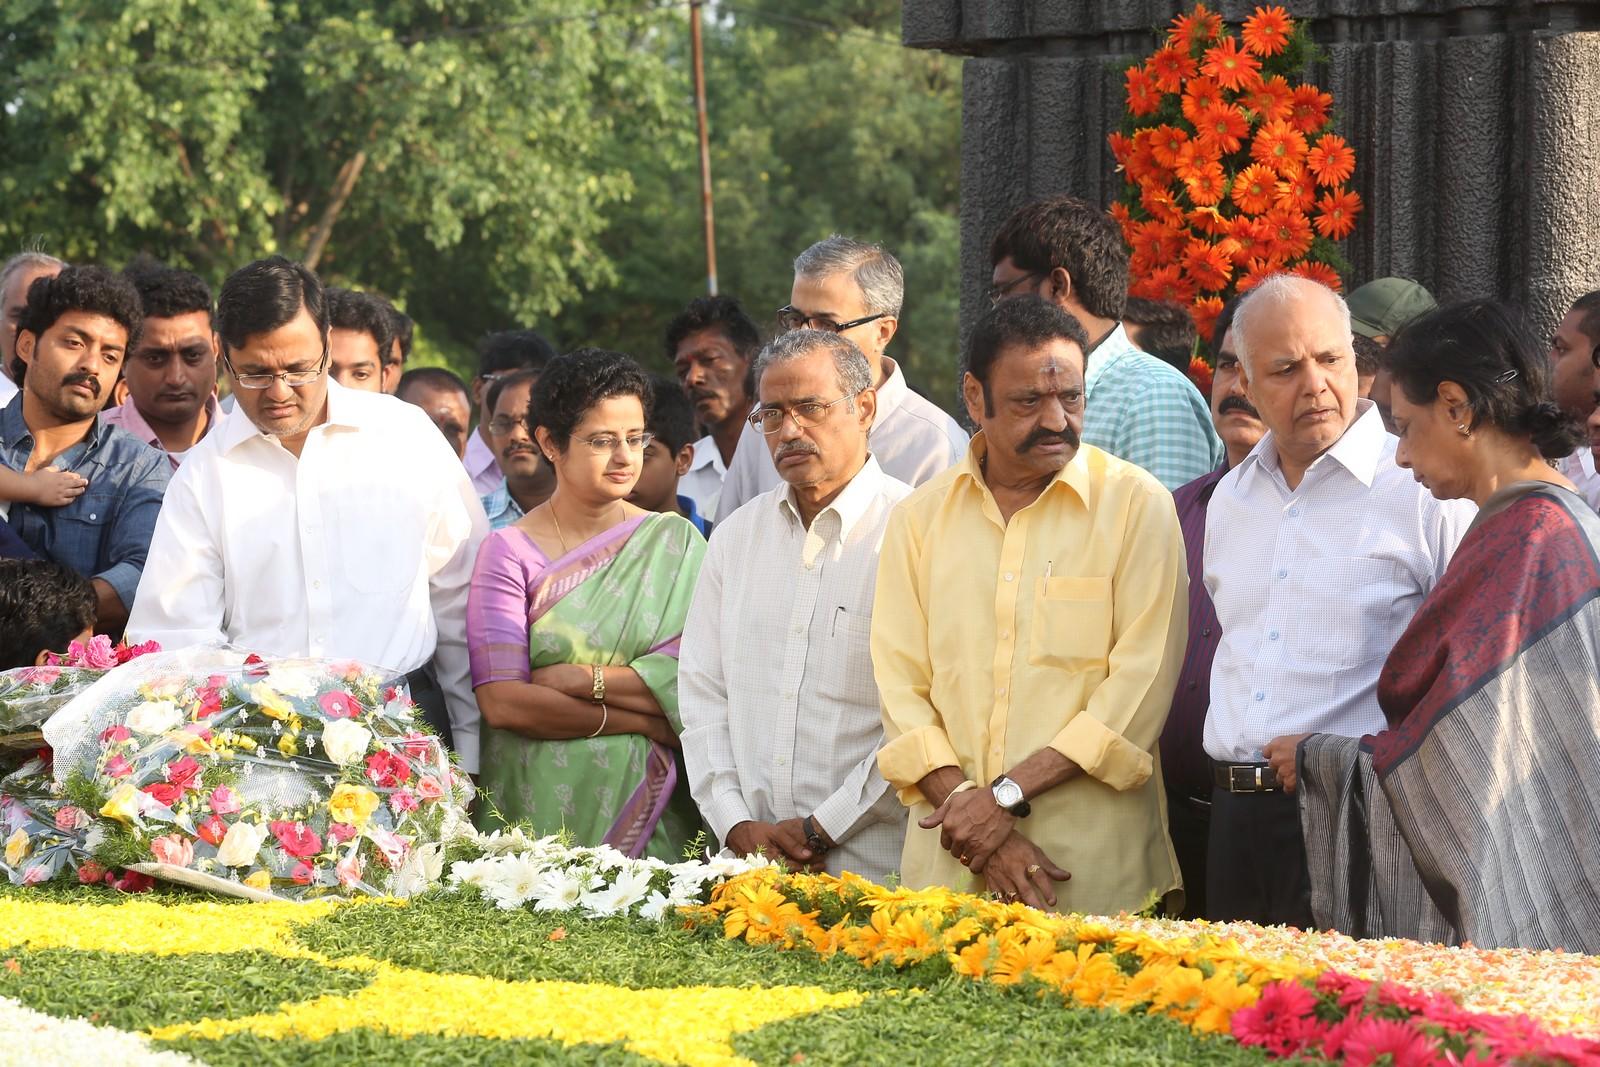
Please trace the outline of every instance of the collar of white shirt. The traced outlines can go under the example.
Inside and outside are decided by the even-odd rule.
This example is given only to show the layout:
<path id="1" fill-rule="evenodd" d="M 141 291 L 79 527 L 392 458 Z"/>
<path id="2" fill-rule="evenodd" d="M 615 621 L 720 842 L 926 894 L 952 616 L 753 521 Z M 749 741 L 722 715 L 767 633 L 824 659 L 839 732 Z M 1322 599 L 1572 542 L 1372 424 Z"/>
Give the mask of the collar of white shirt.
<path id="1" fill-rule="evenodd" d="M 722 458 L 719 448 L 710 434 L 694 442 L 690 472 L 702 469 L 707 466 L 711 466 L 719 477 L 726 477 L 727 467 Z"/>
<path id="2" fill-rule="evenodd" d="M 1388 435 L 1375 404 L 1368 399 L 1358 399 L 1356 418 L 1338 440 L 1308 468 L 1307 473 L 1330 459 L 1346 470 L 1366 486 L 1371 487 L 1378 472 L 1379 463 L 1383 459 Z M 1279 456 L 1272 431 L 1268 431 L 1254 449 L 1240 464 L 1239 480 L 1241 484 L 1258 468 L 1276 475 L 1280 472 Z"/>
<path id="3" fill-rule="evenodd" d="M 812 530 L 816 529 L 817 521 L 832 511 L 837 517 L 839 524 L 837 538 L 841 544 L 848 539 L 851 530 L 877 498 L 879 487 L 886 477 L 874 456 L 869 453 L 864 465 L 829 505 L 821 510 L 812 522 Z M 774 494 L 779 512 L 789 520 L 803 526 L 793 486 L 786 485 L 782 491 Z"/>
<path id="4" fill-rule="evenodd" d="M 888 373 L 884 381 L 876 390 L 877 405 L 874 428 L 879 426 L 904 403 L 910 391 L 906 378 L 896 362 L 885 355 L 881 360 Z"/>
<path id="5" fill-rule="evenodd" d="M 317 425 L 321 427 L 359 429 L 361 404 L 355 392 L 340 385 L 330 377 L 327 381 L 327 418 Z M 235 404 L 221 427 L 220 451 L 226 454 L 251 438 L 264 435 L 244 411 L 242 405 Z"/>

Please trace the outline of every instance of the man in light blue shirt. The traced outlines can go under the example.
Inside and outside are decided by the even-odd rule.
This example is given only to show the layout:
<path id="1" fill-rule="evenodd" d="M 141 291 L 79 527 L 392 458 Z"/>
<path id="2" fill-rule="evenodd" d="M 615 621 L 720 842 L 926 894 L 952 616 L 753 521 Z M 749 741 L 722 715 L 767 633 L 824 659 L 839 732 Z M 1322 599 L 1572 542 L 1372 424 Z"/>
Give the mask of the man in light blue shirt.
<path id="1" fill-rule="evenodd" d="M 1037 295 L 1056 304 L 1079 321 L 1091 340 L 1086 366 L 1083 440 L 1149 471 L 1171 491 L 1218 467 L 1225 451 L 1215 432 L 1206 400 L 1183 372 L 1135 347 L 1121 323 L 1128 291 L 1128 253 L 1117 225 L 1106 213 L 1079 199 L 1060 196 L 1037 201 L 1018 210 L 1003 226 L 991 244 L 992 282 L 990 296 L 993 302 L 1023 294 Z"/>

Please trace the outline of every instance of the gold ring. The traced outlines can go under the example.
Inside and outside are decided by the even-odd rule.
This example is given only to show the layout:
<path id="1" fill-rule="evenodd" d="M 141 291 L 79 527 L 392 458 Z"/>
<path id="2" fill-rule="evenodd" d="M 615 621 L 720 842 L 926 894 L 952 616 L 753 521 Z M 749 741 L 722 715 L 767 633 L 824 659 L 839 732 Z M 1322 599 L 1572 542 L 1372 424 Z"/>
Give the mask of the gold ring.
<path id="1" fill-rule="evenodd" d="M 969 864 L 970 856 L 963 855 L 958 857 L 959 861 L 964 865 Z"/>
<path id="2" fill-rule="evenodd" d="M 1042 869 L 1040 865 L 1035 864 L 1027 867 L 1026 870 L 1027 875 L 1031 876 L 1039 873 Z"/>

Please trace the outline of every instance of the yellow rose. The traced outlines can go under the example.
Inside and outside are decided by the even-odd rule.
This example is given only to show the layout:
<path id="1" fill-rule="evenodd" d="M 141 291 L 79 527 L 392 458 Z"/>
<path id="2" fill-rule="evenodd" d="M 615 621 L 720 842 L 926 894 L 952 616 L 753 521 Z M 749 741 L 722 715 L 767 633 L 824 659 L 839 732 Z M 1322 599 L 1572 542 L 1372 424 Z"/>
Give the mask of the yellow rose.
<path id="1" fill-rule="evenodd" d="M 249 696 L 251 701 L 259 706 L 262 712 L 273 719 L 286 720 L 293 712 L 292 706 L 277 692 L 265 683 L 258 683 L 250 687 Z"/>
<path id="2" fill-rule="evenodd" d="M 347 784 L 340 784 L 334 790 L 328 802 L 329 813 L 334 821 L 362 828 L 379 805 L 379 797 L 371 790 L 364 787 Z"/>
<path id="3" fill-rule="evenodd" d="M 276 747 L 281 754 L 286 757 L 295 757 L 298 753 L 298 748 L 294 736 L 290 733 L 286 733 L 280 737 Z"/>
<path id="4" fill-rule="evenodd" d="M 104 806 L 100 810 L 99 814 L 131 826 L 139 813 L 139 792 L 133 785 L 125 783 L 115 789 Z"/>
<path id="5" fill-rule="evenodd" d="M 271 877 L 269 872 L 263 869 L 255 872 L 245 878 L 243 884 L 259 890 L 269 890 L 271 885 Z"/>
<path id="6" fill-rule="evenodd" d="M 5 860 L 8 866 L 15 867 L 31 853 L 31 840 L 26 832 L 19 828 L 7 840 L 5 847 Z"/>

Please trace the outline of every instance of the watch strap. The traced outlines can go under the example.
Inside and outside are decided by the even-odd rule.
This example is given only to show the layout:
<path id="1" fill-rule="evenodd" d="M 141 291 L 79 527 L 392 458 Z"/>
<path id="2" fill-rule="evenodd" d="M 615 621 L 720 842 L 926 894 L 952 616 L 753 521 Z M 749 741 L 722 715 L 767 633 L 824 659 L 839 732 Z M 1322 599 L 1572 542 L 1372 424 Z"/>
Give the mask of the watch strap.
<path id="1" fill-rule="evenodd" d="M 824 841 L 819 832 L 812 816 L 808 815 L 802 820 L 802 829 L 808 846 L 814 852 L 820 854 L 829 851 L 829 845 Z"/>

